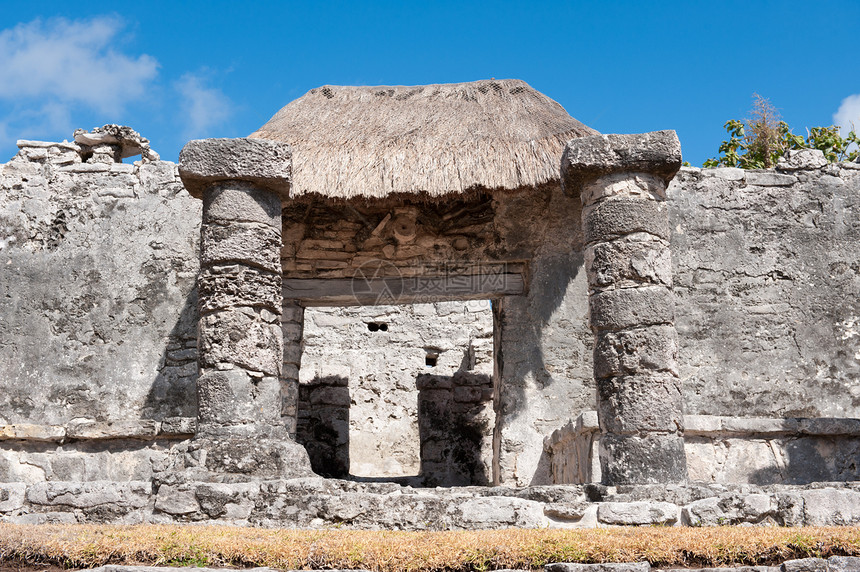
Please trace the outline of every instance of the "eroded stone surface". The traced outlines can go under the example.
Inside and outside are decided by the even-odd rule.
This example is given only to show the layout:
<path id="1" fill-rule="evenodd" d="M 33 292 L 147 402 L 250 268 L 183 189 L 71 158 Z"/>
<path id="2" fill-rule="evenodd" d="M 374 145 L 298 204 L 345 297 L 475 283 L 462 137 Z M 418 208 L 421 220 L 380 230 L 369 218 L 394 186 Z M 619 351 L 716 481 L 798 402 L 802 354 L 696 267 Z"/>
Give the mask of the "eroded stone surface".
<path id="1" fill-rule="evenodd" d="M 228 139 L 213 139 L 193 140 L 186 144 L 180 153 L 179 164 L 179 173 L 185 186 L 192 195 L 201 198 L 206 187 L 219 181 L 234 180 L 248 182 L 288 198 L 291 178 L 291 150 L 289 145 L 269 140 L 246 138 Z"/>
<path id="2" fill-rule="evenodd" d="M 597 516 L 599 522 L 610 525 L 671 525 L 679 520 L 680 510 L 678 506 L 670 503 L 660 502 L 648 502 L 639 501 L 635 502 L 613 502 L 603 503 L 598 507 Z"/>
<path id="3" fill-rule="evenodd" d="M 472 529 L 665 525 L 719 526 L 723 525 L 790 526 L 833 524 L 850 525 L 860 524 L 860 514 L 841 513 L 840 520 L 821 521 L 806 509 L 814 493 L 844 504 L 857 504 L 860 492 L 856 484 L 812 487 L 756 487 L 749 485 L 628 485 L 621 487 L 604 487 L 593 485 L 524 488 L 484 487 L 417 489 L 392 483 L 359 483 L 323 478 L 303 478 L 233 482 L 225 479 L 208 481 L 187 480 L 176 472 L 161 474 L 154 487 L 147 482 L 48 483 L 0 485 L 0 522 L 104 522 L 113 519 L 124 522 L 203 522 L 270 527 L 318 528 L 332 526 L 349 529 L 451 530 Z"/>
<path id="4" fill-rule="evenodd" d="M 626 562 L 622 563 L 597 563 L 593 564 L 571 563 L 552 563 L 545 566 L 545 572 L 649 572 L 651 569 L 649 562 Z"/>
<path id="5" fill-rule="evenodd" d="M 615 134 L 590 136 L 572 140 L 567 144 L 562 160 L 562 183 L 567 193 L 577 193 L 579 189 L 601 176 L 618 171 L 653 174 L 664 178 L 664 182 L 668 183 L 681 166 L 681 150 L 680 143 L 674 131 L 659 131 L 650 133 L 623 135 Z"/>
<path id="6" fill-rule="evenodd" d="M 670 186 L 668 203 L 673 230 L 672 249 L 676 318 L 680 347 L 679 363 L 687 414 L 757 417 L 860 418 L 860 288 L 858 258 L 860 207 L 860 173 L 842 166 L 833 166 L 836 182 L 817 170 L 792 172 L 798 182 L 786 187 L 750 187 L 744 181 L 710 177 L 711 169 L 684 169 Z M 823 463 L 825 458 L 806 457 L 802 463 Z"/>
<path id="7" fill-rule="evenodd" d="M 93 423 L 159 421 L 170 416 L 195 416 L 196 338 L 196 281 L 200 205 L 184 191 L 172 163 L 157 161 L 134 164 L 83 164 L 78 143 L 34 145 L 23 141 L 19 156 L 0 167 L 0 370 L 0 425 L 13 426 L 12 438 L 58 440 L 62 436 L 47 426 L 66 426 L 74 420 L 89 426 Z M 28 152 L 35 149 L 47 150 L 44 158 L 34 159 Z M 43 427 L 34 433 L 23 426 L 35 423 Z M 77 159 L 73 162 L 62 153 L 76 153 Z M 77 169 L 98 166 L 97 170 Z"/>

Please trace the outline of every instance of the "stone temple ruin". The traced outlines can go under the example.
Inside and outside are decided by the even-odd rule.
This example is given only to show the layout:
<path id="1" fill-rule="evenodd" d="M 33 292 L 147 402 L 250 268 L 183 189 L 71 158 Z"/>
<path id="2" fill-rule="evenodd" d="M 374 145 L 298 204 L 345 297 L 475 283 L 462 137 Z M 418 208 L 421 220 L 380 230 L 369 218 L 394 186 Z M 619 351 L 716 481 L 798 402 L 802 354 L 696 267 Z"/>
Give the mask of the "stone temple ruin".
<path id="1" fill-rule="evenodd" d="M 322 87 L 289 104 L 249 138 L 190 141 L 175 164 L 162 161 L 140 134 L 118 125 L 75 134 L 74 143 L 19 142 L 19 153 L 0 171 L 0 520 L 11 522 L 218 522 L 272 526 L 428 529 L 639 524 L 849 524 L 860 522 L 860 163 L 827 164 L 819 151 L 790 152 L 773 171 L 682 168 L 681 145 L 673 131 L 603 136 L 572 118 L 556 103 L 519 80 L 492 81 L 411 87 Z"/>

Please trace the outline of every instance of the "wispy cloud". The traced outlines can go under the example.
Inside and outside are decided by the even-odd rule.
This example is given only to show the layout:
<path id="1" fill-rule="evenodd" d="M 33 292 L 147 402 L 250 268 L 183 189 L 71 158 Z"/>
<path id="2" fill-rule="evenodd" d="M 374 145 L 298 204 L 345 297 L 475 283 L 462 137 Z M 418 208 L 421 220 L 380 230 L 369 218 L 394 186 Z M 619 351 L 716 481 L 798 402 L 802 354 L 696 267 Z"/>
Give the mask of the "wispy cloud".
<path id="1" fill-rule="evenodd" d="M 184 136 L 188 139 L 198 138 L 212 135 L 211 130 L 216 127 L 223 124 L 230 116 L 232 112 L 232 102 L 221 90 L 207 85 L 207 75 L 204 71 L 200 73 L 188 73 L 184 75 L 173 85 L 182 98 L 180 105 L 185 123 Z"/>
<path id="2" fill-rule="evenodd" d="M 129 102 L 143 98 L 158 72 L 158 62 L 147 54 L 133 55 L 117 51 L 118 36 L 125 26 L 118 17 L 98 17 L 90 19 L 72 20 L 58 18 L 45 21 L 37 20 L 0 31 L 0 101 L 4 101 L 2 122 L 20 132 L 33 132 L 53 136 L 58 130 L 68 130 L 72 111 L 83 108 L 108 115 L 118 115 Z"/>
<path id="3" fill-rule="evenodd" d="M 860 94 L 849 96 L 842 100 L 840 107 L 833 116 L 834 124 L 840 126 L 840 133 L 845 137 L 852 128 L 852 123 L 855 130 L 860 131 Z"/>

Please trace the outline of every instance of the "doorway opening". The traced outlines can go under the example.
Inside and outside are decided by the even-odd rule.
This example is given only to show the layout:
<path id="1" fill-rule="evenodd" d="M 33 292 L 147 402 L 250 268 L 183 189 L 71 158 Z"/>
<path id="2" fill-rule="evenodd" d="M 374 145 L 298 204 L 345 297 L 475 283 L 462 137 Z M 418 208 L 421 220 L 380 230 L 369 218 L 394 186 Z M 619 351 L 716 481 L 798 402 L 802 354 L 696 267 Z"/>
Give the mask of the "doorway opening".
<path id="1" fill-rule="evenodd" d="M 297 441 L 307 447 L 314 470 L 322 476 L 375 481 L 395 481 L 418 486 L 441 486 L 489 484 L 492 480 L 492 440 L 495 417 L 493 409 L 493 314 L 490 301 L 483 300 L 387 306 L 315 307 L 305 309 L 302 356 L 299 377 Z"/>

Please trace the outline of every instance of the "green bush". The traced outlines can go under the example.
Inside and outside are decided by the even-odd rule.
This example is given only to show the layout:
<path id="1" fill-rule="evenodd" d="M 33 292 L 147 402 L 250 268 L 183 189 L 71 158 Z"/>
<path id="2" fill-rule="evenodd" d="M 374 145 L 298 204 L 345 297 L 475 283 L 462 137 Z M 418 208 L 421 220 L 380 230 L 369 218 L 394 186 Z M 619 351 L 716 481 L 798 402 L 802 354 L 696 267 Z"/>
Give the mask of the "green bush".
<path id="1" fill-rule="evenodd" d="M 754 103 L 751 118 L 744 121 L 734 119 L 726 122 L 724 126 L 730 137 L 728 141 L 723 141 L 719 148 L 720 157 L 705 160 L 704 167 L 716 167 L 723 166 L 750 169 L 772 168 L 786 151 L 800 149 L 817 149 L 822 151 L 828 162 L 853 161 L 860 157 L 860 140 L 853 126 L 846 138 L 841 136 L 837 126 L 809 128 L 807 138 L 794 134 L 786 123 L 780 119 L 778 112 L 768 100 L 754 94 Z"/>

